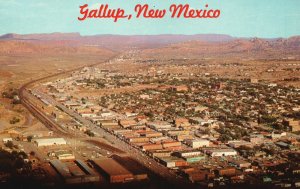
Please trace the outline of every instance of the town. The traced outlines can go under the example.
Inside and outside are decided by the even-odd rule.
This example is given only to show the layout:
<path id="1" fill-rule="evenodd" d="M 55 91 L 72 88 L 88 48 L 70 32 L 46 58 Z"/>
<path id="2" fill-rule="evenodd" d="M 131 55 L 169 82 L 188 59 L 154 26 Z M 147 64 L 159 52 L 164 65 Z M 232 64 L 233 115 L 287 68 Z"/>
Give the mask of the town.
<path id="1" fill-rule="evenodd" d="M 60 175 L 66 184 L 99 182 L 106 179 L 111 183 L 148 183 L 153 173 L 179 188 L 184 186 L 197 187 L 198 185 L 206 187 L 241 186 L 300 187 L 299 175 L 300 169 L 299 165 L 300 99 L 299 89 L 262 81 L 256 78 L 242 79 L 221 78 L 209 73 L 171 73 L 163 66 L 154 66 L 137 73 L 104 69 L 119 58 L 98 66 L 81 68 L 58 78 L 52 78 L 42 82 L 32 84 L 23 91 L 22 98 L 31 108 L 35 107 L 41 120 L 51 131 L 38 132 L 20 136 L 14 131 L 15 135 L 2 139 L 8 149 L 17 145 L 31 149 L 33 156 L 46 164 L 50 162 L 49 172 Z M 114 168 L 107 167 L 108 164 Z"/>

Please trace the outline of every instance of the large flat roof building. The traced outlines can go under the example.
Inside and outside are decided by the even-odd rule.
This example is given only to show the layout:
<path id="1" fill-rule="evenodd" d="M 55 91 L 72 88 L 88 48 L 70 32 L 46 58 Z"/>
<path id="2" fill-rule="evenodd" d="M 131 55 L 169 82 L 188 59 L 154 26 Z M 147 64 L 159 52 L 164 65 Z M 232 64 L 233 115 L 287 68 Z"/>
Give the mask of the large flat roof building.
<path id="1" fill-rule="evenodd" d="M 208 154 L 213 157 L 228 156 L 236 156 L 237 154 L 238 153 L 234 150 L 229 148 L 224 148 L 226 149 L 213 149 L 205 150 L 207 154 Z"/>
<path id="2" fill-rule="evenodd" d="M 110 158 L 99 158 L 101 159 L 93 160 L 93 161 L 99 171 L 106 175 L 106 176 L 109 180 L 111 183 L 115 183 L 126 182 L 134 179 L 133 174 L 126 169 L 124 167 L 114 160 Z"/>
<path id="3" fill-rule="evenodd" d="M 45 146 L 60 145 L 66 145 L 67 143 L 64 138 L 40 138 L 32 140 L 37 144 L 38 147 Z"/>
<path id="4" fill-rule="evenodd" d="M 76 163 L 72 162 L 66 162 L 64 163 L 59 160 L 51 160 L 50 163 L 52 166 L 62 178 L 65 183 L 68 184 L 86 183 L 93 182 L 97 182 L 100 180 L 99 175 L 98 175 L 90 169 L 88 167 L 84 162 L 80 160 L 76 160 Z"/>

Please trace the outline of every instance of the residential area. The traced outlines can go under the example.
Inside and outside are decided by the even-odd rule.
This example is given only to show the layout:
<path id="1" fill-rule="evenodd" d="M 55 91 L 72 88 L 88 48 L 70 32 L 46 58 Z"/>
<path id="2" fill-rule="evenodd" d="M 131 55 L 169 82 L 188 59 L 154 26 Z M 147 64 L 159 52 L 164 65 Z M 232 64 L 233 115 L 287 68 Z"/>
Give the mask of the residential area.
<path id="1" fill-rule="evenodd" d="M 52 133 L 41 136 L 27 136 L 24 140 L 29 139 L 38 150 L 45 144 L 52 146 L 63 145 L 69 146 L 65 150 L 45 149 L 46 153 L 45 158 L 59 175 L 63 175 L 65 182 L 76 182 L 76 174 L 80 176 L 85 173 L 87 182 L 93 182 L 100 181 L 99 173 L 111 183 L 148 179 L 147 172 L 138 166 L 137 170 L 131 171 L 122 159 L 126 151 L 134 161 L 165 179 L 170 181 L 175 178 L 179 182 L 183 181 L 194 186 L 214 187 L 231 186 L 245 186 L 294 187 L 300 187 L 300 158 L 299 154 L 300 110 L 300 96 L 299 89 L 292 87 L 287 87 L 253 78 L 239 80 L 235 79 L 220 78 L 210 74 L 165 73 L 163 69 L 150 68 L 143 73 L 128 75 L 95 67 L 85 67 L 62 78 L 45 82 L 40 85 L 32 87 L 27 91 L 38 108 L 46 112 L 49 118 L 58 124 L 62 138 L 53 138 Z M 70 177 L 63 167 L 67 166 L 72 169 L 76 164 L 78 172 Z M 114 179 L 112 170 L 106 167 L 109 162 L 122 176 Z M 16 139 L 12 137 L 3 139 L 5 144 Z M 93 145 L 101 140 L 101 144 L 97 149 Z M 74 159 L 73 163 L 63 163 L 67 160 Z M 94 149 L 92 154 L 87 148 Z"/>

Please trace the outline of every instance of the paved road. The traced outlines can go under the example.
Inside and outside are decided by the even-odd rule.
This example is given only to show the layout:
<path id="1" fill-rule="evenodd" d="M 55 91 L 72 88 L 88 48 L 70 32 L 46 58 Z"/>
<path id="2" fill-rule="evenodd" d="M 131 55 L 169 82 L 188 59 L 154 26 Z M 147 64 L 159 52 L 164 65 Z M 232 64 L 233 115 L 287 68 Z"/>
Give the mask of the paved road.
<path id="1" fill-rule="evenodd" d="M 286 132 L 288 137 L 290 137 L 300 140 L 300 135 L 295 134 L 290 132 Z M 272 128 L 259 124 L 260 125 L 255 126 L 259 128 L 260 128 L 264 130 L 272 130 Z M 273 130 L 275 130 L 274 128 Z"/>
<path id="2" fill-rule="evenodd" d="M 41 93 L 41 96 L 54 106 L 60 107 L 64 112 L 75 118 L 91 129 L 99 136 L 105 136 L 107 140 L 114 144 L 119 148 L 127 152 L 132 158 L 136 160 L 143 165 L 147 167 L 152 171 L 163 178 L 167 181 L 172 184 L 177 188 L 194 188 L 195 186 L 186 179 L 177 176 L 174 172 L 163 166 L 157 162 L 153 159 L 148 157 L 139 150 L 133 147 L 102 129 L 97 126 L 90 121 L 85 119 L 75 112 L 67 108 L 49 96 Z M 70 133 L 66 133 L 64 129 L 57 124 L 53 119 L 48 116 L 42 111 L 37 108 L 34 103 L 30 100 L 32 96 L 27 90 L 28 87 L 39 82 L 56 77 L 61 76 L 83 68 L 83 67 L 59 73 L 42 78 L 35 80 L 30 81 L 21 87 L 19 91 L 19 96 L 23 105 L 48 128 L 57 132 L 61 135 L 71 137 L 75 137 Z M 100 63 L 92 65 L 94 66 Z"/>
<path id="3" fill-rule="evenodd" d="M 177 177 L 179 176 L 171 170 L 160 164 L 153 159 L 144 154 L 142 151 L 133 147 L 124 141 L 106 131 L 90 121 L 82 117 L 76 112 L 70 109 L 69 109 L 59 102 L 58 102 L 50 96 L 37 90 L 35 90 L 35 94 L 36 93 L 49 102 L 52 106 L 56 106 L 57 107 L 69 115 L 82 123 L 86 126 L 96 134 L 96 136 L 104 136 L 108 141 L 116 146 L 120 149 L 127 152 L 129 156 L 136 160 L 143 165 L 148 168 L 155 173 L 159 175 L 163 178 L 164 178 L 171 183 L 175 184 L 177 186 L 184 188 L 188 185 L 193 186 L 188 180 L 181 177 Z"/>

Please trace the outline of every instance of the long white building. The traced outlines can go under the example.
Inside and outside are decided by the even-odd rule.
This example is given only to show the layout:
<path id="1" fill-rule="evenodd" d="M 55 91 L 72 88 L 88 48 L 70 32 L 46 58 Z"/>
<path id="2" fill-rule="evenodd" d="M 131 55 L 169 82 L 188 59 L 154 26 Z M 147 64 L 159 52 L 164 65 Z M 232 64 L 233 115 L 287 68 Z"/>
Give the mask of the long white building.
<path id="1" fill-rule="evenodd" d="M 228 148 L 224 149 L 212 149 L 206 150 L 206 153 L 213 157 L 228 156 L 236 156 L 237 154 L 237 152 L 233 149 Z"/>
<path id="2" fill-rule="evenodd" d="M 36 139 L 33 139 L 33 142 L 37 144 L 38 147 L 45 146 L 60 145 L 66 145 L 67 143 L 64 138 L 40 138 Z"/>

